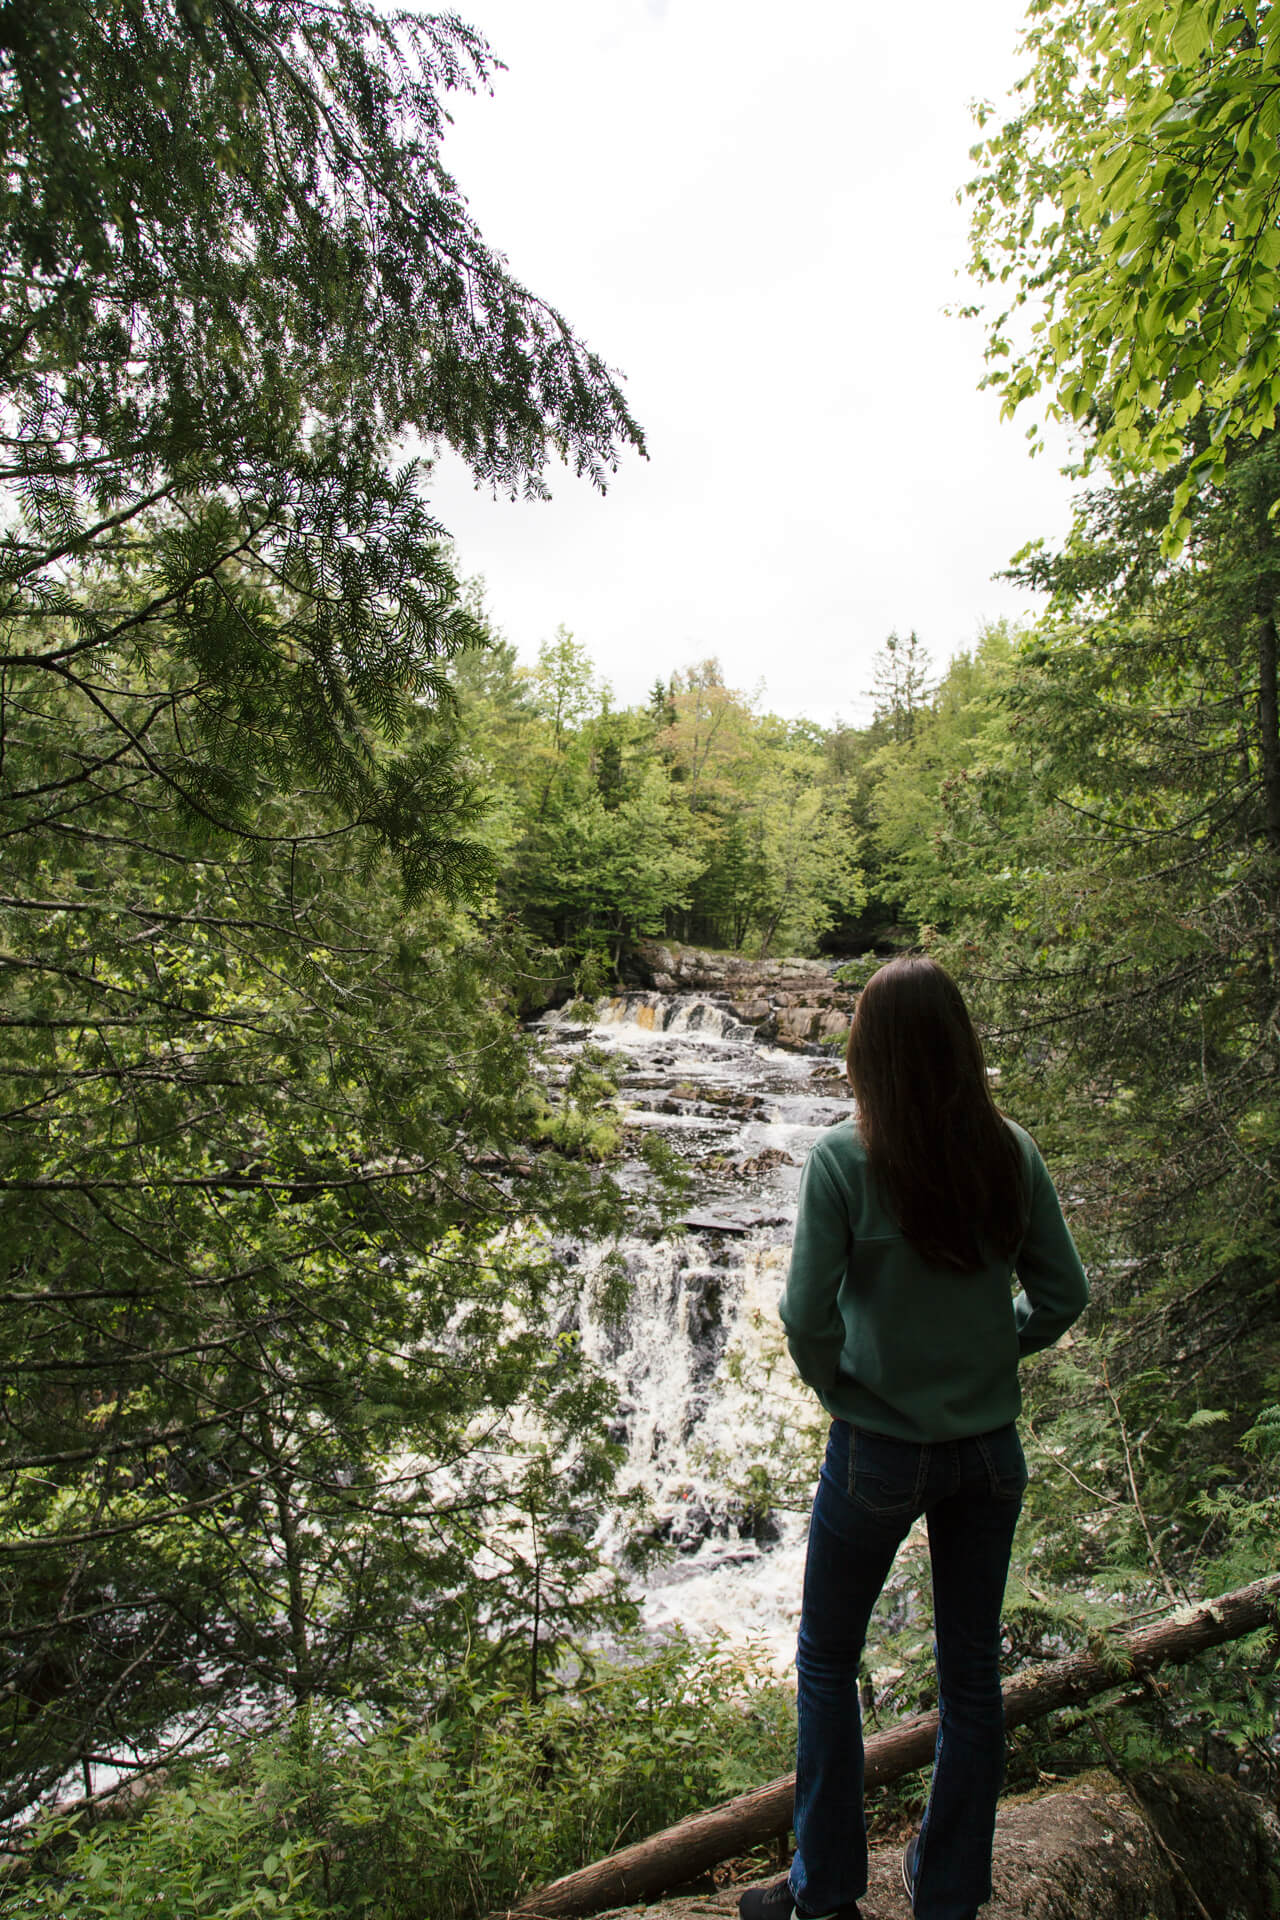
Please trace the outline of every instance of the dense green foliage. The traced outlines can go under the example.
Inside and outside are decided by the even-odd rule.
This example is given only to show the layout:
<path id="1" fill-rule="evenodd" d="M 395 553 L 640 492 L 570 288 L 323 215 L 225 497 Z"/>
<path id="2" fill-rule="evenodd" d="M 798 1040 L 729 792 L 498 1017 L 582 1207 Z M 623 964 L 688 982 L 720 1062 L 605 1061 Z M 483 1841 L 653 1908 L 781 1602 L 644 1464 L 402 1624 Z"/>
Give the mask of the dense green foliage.
<path id="1" fill-rule="evenodd" d="M 271 1913 L 283 1920 L 333 1920 L 356 1911 L 388 1920 L 461 1920 L 494 1910 L 582 1861 L 785 1770 L 794 1736 L 788 1692 L 747 1662 L 713 1650 L 698 1656 L 678 1642 L 629 1665 L 584 1676 L 573 1695 L 534 1703 L 482 1685 L 465 1672 L 438 1711 L 421 1724 L 311 1712 L 268 1739 L 245 1744 L 221 1775 L 195 1772 L 158 1793 L 138 1822 L 66 1836 L 55 1821 L 44 1825 L 38 1892 L 22 1886 L 11 1909 L 0 1894 L 0 1910 L 102 1920 L 210 1920 Z"/>
<path id="2" fill-rule="evenodd" d="M 719 663 L 708 659 L 658 682 L 646 707 L 618 711 L 583 648 L 564 631 L 543 646 L 533 670 L 520 670 L 510 645 L 493 639 L 484 651 L 461 654 L 450 669 L 486 798 L 490 832 L 499 864 L 497 901 L 541 938 L 583 957 L 594 952 L 613 966 L 638 935 L 663 934 L 764 954 L 812 949 L 820 936 L 864 901 L 853 791 L 822 728 L 756 713 L 753 702 L 725 685 Z"/>
<path id="3" fill-rule="evenodd" d="M 538 490 L 550 450 L 598 481 L 637 431 L 601 362 L 485 248 L 438 156 L 446 92 L 485 81 L 487 49 L 457 22 L 291 0 L 101 6 L 51 0 L 0 17 L 2 528 L 0 543 L 0 1173 L 7 1268 L 0 1352 L 4 1475 L 0 1817 L 19 1815 L 72 1771 L 139 1765 L 225 1721 L 355 1689 L 379 1700 L 390 1649 L 439 1677 L 466 1651 L 537 1684 L 546 1649 L 615 1603 L 589 1544 L 614 1457 L 604 1441 L 600 1390 L 551 1330 L 558 1277 L 544 1244 L 556 1226 L 611 1229 L 619 1198 L 580 1158 L 602 1082 L 587 1075 L 552 1105 L 515 1027 L 503 949 L 457 906 L 489 873 L 442 667 L 474 634 L 400 431 L 450 441 L 484 480 Z"/>
<path id="4" fill-rule="evenodd" d="M 991 323 L 992 383 L 1003 389 L 1009 409 L 1048 386 L 1062 418 L 1089 423 L 1090 445 L 1122 472 L 1174 464 L 1195 440 L 1195 466 L 1173 503 L 1179 519 L 1201 474 L 1222 480 L 1230 441 L 1274 426 L 1280 391 L 1280 345 L 1272 319 L 1280 292 L 1280 231 L 1275 216 L 1280 167 L 1280 13 L 1269 3 L 1233 5 L 1220 0 L 1122 0 L 1122 4 L 1080 6 L 1072 0 L 1033 0 L 1023 43 L 1032 64 L 1018 87 L 1018 113 L 977 148 L 973 264 L 979 279 L 1000 288 L 1011 302 Z"/>

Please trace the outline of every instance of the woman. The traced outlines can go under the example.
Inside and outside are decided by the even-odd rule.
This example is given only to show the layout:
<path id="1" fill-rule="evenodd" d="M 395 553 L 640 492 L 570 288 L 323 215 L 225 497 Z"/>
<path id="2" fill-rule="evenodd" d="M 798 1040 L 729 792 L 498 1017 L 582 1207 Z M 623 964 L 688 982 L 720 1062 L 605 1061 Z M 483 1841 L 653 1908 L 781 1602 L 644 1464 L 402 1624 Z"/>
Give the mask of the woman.
<path id="1" fill-rule="evenodd" d="M 867 1880 L 862 1741 L 857 1677 L 868 1621 L 902 1539 L 919 1514 L 928 1516 L 940 1723 L 930 1794 L 922 1825 L 904 1854 L 903 1879 L 917 1920 L 969 1920 L 990 1894 L 991 1847 L 1005 1749 L 999 1673 L 1000 1610 L 1026 1470 L 1017 1432 L 1019 1359 L 1056 1341 L 1087 1304 L 1086 1278 L 1047 1171 L 1030 1136 L 998 1113 L 989 1091 L 980 1043 L 955 982 L 931 959 L 907 956 L 878 969 L 859 997 L 845 1061 L 857 1117 L 828 1130 L 813 1146 L 803 1172 L 792 1259 L 780 1309 L 794 1365 L 834 1419 L 811 1518 L 797 1653 L 798 1743 L 794 1826 L 797 1846 L 788 1880 L 742 1894 L 741 1920 L 855 1920 Z"/>

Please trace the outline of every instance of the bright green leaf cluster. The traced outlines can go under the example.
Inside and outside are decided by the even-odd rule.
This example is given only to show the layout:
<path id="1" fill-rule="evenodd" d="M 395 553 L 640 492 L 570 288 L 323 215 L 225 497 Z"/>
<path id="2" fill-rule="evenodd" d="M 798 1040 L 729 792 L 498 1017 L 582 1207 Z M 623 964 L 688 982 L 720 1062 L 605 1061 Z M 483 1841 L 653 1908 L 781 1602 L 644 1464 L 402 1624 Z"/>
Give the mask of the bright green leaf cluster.
<path id="1" fill-rule="evenodd" d="M 1218 0 L 1125 0 L 1117 7 L 1081 9 L 1065 0 L 1036 0 L 1024 38 L 1032 65 L 1018 86 L 1018 114 L 974 149 L 980 170 L 971 185 L 974 271 L 1011 302 L 992 320 L 989 382 L 1003 393 L 1008 411 L 1045 389 L 1062 418 L 1086 424 L 1098 454 L 1116 469 L 1168 468 L 1190 450 L 1195 458 L 1172 512 L 1182 530 L 1191 491 L 1202 472 L 1221 479 L 1226 442 L 1271 427 L 1280 401 L 1280 159 L 1280 11 L 1267 4 L 1233 10 Z"/>

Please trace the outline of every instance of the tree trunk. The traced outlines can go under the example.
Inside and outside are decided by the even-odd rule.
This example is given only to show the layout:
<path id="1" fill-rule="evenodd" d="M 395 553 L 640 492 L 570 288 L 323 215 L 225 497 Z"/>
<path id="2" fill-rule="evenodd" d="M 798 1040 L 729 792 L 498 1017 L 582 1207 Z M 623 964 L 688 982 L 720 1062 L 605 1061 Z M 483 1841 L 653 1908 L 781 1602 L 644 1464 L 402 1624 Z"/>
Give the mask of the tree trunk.
<path id="1" fill-rule="evenodd" d="M 1273 849 L 1280 851 L 1280 696 L 1278 688 L 1277 632 L 1274 608 L 1269 604 L 1260 617 L 1258 647 L 1259 683 L 1259 746 L 1267 837 Z"/>
<path id="2" fill-rule="evenodd" d="M 567 1920 L 656 1894 L 699 1876 L 724 1859 L 790 1832 L 795 1782 L 793 1773 L 705 1812 L 556 1881 L 507 1910 L 509 1920 Z M 1006 1726 L 1024 1723 L 1109 1689 L 1169 1662 L 1184 1662 L 1202 1650 L 1236 1639 L 1275 1620 L 1280 1597 L 1280 1574 L 1275 1574 L 1146 1628 L 1115 1637 L 1101 1652 L 1091 1650 L 1016 1676 L 1003 1687 Z M 937 1734 L 937 1714 L 928 1712 L 907 1719 L 866 1742 L 866 1785 L 871 1788 L 929 1764 Z"/>
<path id="3" fill-rule="evenodd" d="M 264 1455 L 271 1462 L 269 1475 L 280 1533 L 287 1585 L 290 1644 L 293 1661 L 292 1690 L 295 1702 L 299 1706 L 309 1699 L 313 1688 L 309 1639 L 309 1624 L 304 1585 L 304 1568 L 290 1476 L 267 1417 L 264 1413 L 258 1420 L 259 1439 Z"/>

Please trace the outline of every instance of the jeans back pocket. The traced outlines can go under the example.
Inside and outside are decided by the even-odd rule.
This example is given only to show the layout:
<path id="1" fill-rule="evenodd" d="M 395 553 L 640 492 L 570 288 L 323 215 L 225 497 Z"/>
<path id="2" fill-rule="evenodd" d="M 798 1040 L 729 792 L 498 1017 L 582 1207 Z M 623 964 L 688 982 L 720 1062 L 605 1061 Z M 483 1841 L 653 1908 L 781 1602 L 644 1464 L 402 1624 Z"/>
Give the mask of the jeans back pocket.
<path id="1" fill-rule="evenodd" d="M 885 1518 L 899 1519 L 916 1512 L 921 1498 L 925 1449 L 918 1443 L 900 1440 L 851 1426 L 849 1445 L 848 1492 L 852 1500 L 867 1512 Z"/>
<path id="2" fill-rule="evenodd" d="M 1029 1475 L 1016 1425 L 1011 1423 L 1005 1427 L 975 1437 L 987 1473 L 992 1498 L 1019 1502 L 1028 1483 Z"/>

